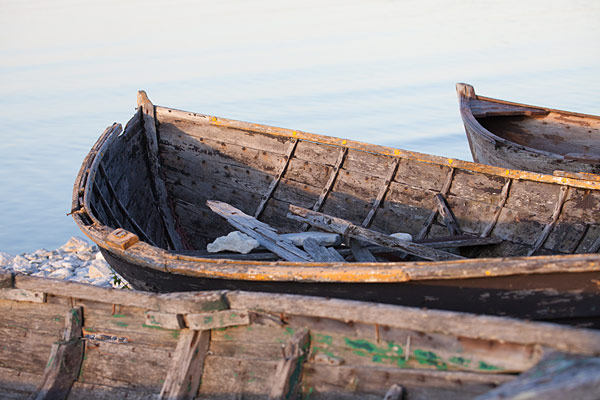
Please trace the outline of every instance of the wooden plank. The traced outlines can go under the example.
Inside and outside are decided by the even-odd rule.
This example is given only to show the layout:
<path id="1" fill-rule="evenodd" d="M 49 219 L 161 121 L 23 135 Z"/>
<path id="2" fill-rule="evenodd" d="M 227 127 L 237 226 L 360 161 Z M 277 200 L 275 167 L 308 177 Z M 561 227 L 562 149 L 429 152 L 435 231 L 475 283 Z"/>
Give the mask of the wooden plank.
<path id="1" fill-rule="evenodd" d="M 208 313 L 188 314 L 184 315 L 184 319 L 189 329 L 200 330 L 204 330 L 217 329 L 226 327 L 251 324 L 249 314 L 246 310 L 241 309 L 239 310 L 225 310 Z"/>
<path id="2" fill-rule="evenodd" d="M 371 224 L 373 218 L 385 196 L 394 177 L 398 169 L 400 159 L 396 158 L 393 163 L 393 164 L 385 178 L 384 184 L 382 186 L 375 200 L 371 209 L 365 218 L 361 226 L 367 229 Z"/>
<path id="3" fill-rule="evenodd" d="M 496 211 L 492 219 L 482 232 L 480 236 L 483 237 L 488 237 L 495 226 L 501 213 L 502 209 L 506 203 L 511 185 L 512 179 L 507 179 L 502 189 L 501 193 L 501 197 L 500 201 L 496 207 Z"/>
<path id="4" fill-rule="evenodd" d="M 0 289 L 0 299 L 6 300 L 21 301 L 37 303 L 44 303 L 46 300 L 46 294 L 40 291 L 20 289 L 12 289 L 7 288 L 3 289 Z"/>
<path id="5" fill-rule="evenodd" d="M 319 245 L 313 238 L 308 238 L 304 240 L 303 248 L 315 261 L 328 262 L 345 262 L 344 258 L 335 251 L 335 249 L 329 249 L 324 246 Z M 329 251 L 333 250 L 335 253 Z"/>
<path id="6" fill-rule="evenodd" d="M 569 178 L 576 179 L 593 181 L 600 182 L 600 175 L 596 174 L 589 173 L 583 172 L 573 172 L 558 170 L 553 171 L 554 176 Z"/>
<path id="7" fill-rule="evenodd" d="M 305 252 L 299 249 L 288 239 L 282 238 L 271 226 L 259 221 L 228 204 L 218 201 L 208 200 L 207 205 L 212 211 L 225 218 L 232 226 L 255 239 L 264 247 L 288 261 L 312 261 L 311 257 Z"/>
<path id="8" fill-rule="evenodd" d="M 438 207 L 438 211 L 442 217 L 450 235 L 460 235 L 463 233 L 459 227 L 454 215 L 450 209 L 443 195 L 439 193 L 435 195 L 435 199 Z"/>
<path id="9" fill-rule="evenodd" d="M 137 234 L 142 237 L 143 240 L 154 246 L 157 246 L 155 242 L 150 239 L 150 238 L 129 213 L 123 204 L 120 200 L 118 195 L 109 179 L 109 178 L 101 162 L 98 166 L 101 175 L 104 179 L 107 187 L 109 191 L 117 206 L 126 219 L 135 229 Z"/>
<path id="10" fill-rule="evenodd" d="M 407 399 L 426 400 L 469 399 L 486 392 L 500 384 L 514 379 L 511 375 L 491 374 L 485 374 L 466 372 L 421 370 L 399 368 L 395 366 L 374 368 L 365 366 L 343 365 L 323 365 L 311 361 L 305 365 L 305 375 L 302 380 L 305 393 L 310 393 L 310 398 L 332 400 L 336 399 L 353 400 L 381 400 L 390 386 L 400 382 L 406 390 Z"/>
<path id="11" fill-rule="evenodd" d="M 195 398 L 197 392 L 202 378 L 204 367 L 204 361 L 207 353 L 210 340 L 210 330 L 199 331 L 198 330 L 182 330 L 171 364 L 160 393 L 159 399 L 175 399 L 179 400 Z"/>
<path id="12" fill-rule="evenodd" d="M 305 296 L 231 292 L 226 295 L 231 308 L 244 308 L 277 314 L 281 313 L 310 316 L 382 325 L 425 332 L 434 332 L 472 338 L 510 342 L 520 344 L 537 344 L 560 350 L 591 355 L 600 354 L 600 332 L 546 323 L 532 323 L 514 319 L 436 310 L 428 310 L 384 304 L 370 304 L 353 301 L 336 299 L 322 299 Z M 562 338 L 557 342 L 556 337 Z M 423 266 L 418 265 L 415 270 Z"/>
<path id="13" fill-rule="evenodd" d="M 371 251 L 367 248 L 362 246 L 359 241 L 355 239 L 350 239 L 350 250 L 356 262 L 377 262 L 376 258 L 373 255 Z"/>
<path id="14" fill-rule="evenodd" d="M 267 202 L 273 193 L 286 171 L 297 145 L 298 141 L 297 139 L 291 142 L 286 152 L 284 160 L 285 160 L 277 176 L 271 183 L 268 188 L 266 193 L 262 196 L 261 201 L 258 206 L 254 214 L 254 218 L 259 218 L 262 213 Z"/>
<path id="15" fill-rule="evenodd" d="M 167 329 L 182 329 L 186 327 L 184 319 L 183 314 L 164 313 L 160 312 L 152 311 L 147 311 L 145 314 L 145 324 L 149 326 L 153 326 L 160 327 Z"/>
<path id="16" fill-rule="evenodd" d="M 63 334 L 62 341 L 55 343 L 52 347 L 49 359 L 40 385 L 31 399 L 41 400 L 44 399 L 63 399 L 67 397 L 73 383 L 78 377 L 83 359 L 84 349 L 84 343 L 81 339 L 82 333 L 82 325 L 83 321 L 82 308 L 73 308 L 67 314 L 65 321 L 65 330 Z"/>
<path id="17" fill-rule="evenodd" d="M 555 206 L 551 221 L 545 226 L 542 232 L 531 249 L 528 254 L 530 256 L 536 253 L 544 243 L 554 228 L 557 222 L 568 194 L 569 190 L 569 186 L 561 186 L 559 196 Z"/>
<path id="18" fill-rule="evenodd" d="M 68 296 L 74 298 L 95 301 L 99 299 L 107 303 L 144 308 L 157 311 L 179 313 L 200 312 L 224 309 L 228 308 L 223 292 L 191 293 L 179 293 L 155 294 L 143 292 L 103 288 L 75 282 L 67 282 L 23 275 L 16 275 L 15 280 L 16 288 L 42 291 L 48 294 L 59 296 Z"/>
<path id="19" fill-rule="evenodd" d="M 176 230 L 176 224 L 168 204 L 168 196 L 165 184 L 162 175 L 158 153 L 158 140 L 156 128 L 155 113 L 155 108 L 148 98 L 144 91 L 138 91 L 137 105 L 142 109 L 145 132 L 147 140 L 148 150 L 147 154 L 150 160 L 151 174 L 159 208 L 173 249 L 182 249 L 183 245 L 180 237 Z"/>
<path id="20" fill-rule="evenodd" d="M 291 214 L 288 215 L 289 218 L 309 223 L 315 227 L 321 229 L 382 246 L 400 250 L 429 260 L 452 260 L 465 258 L 454 254 L 424 246 L 415 243 L 397 239 L 391 236 L 387 235 L 360 227 L 340 218 L 333 217 L 303 208 L 290 205 L 289 209 Z"/>
<path id="21" fill-rule="evenodd" d="M 348 153 L 348 149 L 344 147 L 340 147 L 340 149 L 335 163 L 327 182 L 321 192 L 318 199 L 315 203 L 312 208 L 315 212 L 320 210 L 332 189 L 335 183 L 341 167 Z M 310 225 L 304 223 L 301 228 L 302 231 L 306 231 Z"/>
<path id="22" fill-rule="evenodd" d="M 424 227 L 419 233 L 415 239 L 422 239 L 426 237 L 430 230 L 432 225 L 436 218 L 438 214 L 437 208 L 430 215 Z M 452 183 L 455 171 L 455 168 L 450 168 L 447 174 L 442 187 L 439 193 L 445 196 L 448 192 Z"/>
<path id="23" fill-rule="evenodd" d="M 514 380 L 506 383 L 491 391 L 476 398 L 476 400 L 529 399 L 564 400 L 562 399 L 592 400 L 600 398 L 600 358 L 571 355 L 559 353 L 553 353 L 543 358 L 536 366 L 524 373 Z"/>
<path id="24" fill-rule="evenodd" d="M 308 357 L 308 351 L 310 344 L 310 336 L 308 330 L 304 328 L 295 333 L 285 347 L 284 352 L 285 358 L 279 362 L 275 373 L 274 380 L 268 400 L 280 400 L 294 398 L 300 385 L 300 381 L 302 373 L 302 367 L 304 362 Z"/>

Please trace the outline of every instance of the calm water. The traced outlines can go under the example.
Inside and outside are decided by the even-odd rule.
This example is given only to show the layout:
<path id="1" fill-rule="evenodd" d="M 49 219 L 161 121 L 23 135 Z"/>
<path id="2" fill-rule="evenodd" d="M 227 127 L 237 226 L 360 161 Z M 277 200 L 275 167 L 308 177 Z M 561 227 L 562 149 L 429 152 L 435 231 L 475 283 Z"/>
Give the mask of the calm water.
<path id="1" fill-rule="evenodd" d="M 600 1 L 459 1 L 328 1 L 283 2 L 279 1 L 105 1 L 100 2 L 0 0 L 0 246 L 0 250 L 15 254 L 44 247 L 52 250 L 79 232 L 71 218 L 64 215 L 69 211 L 72 185 L 82 159 L 106 126 L 115 121 L 125 123 L 134 111 L 137 89 L 145 89 L 154 103 L 192 111 L 320 133 L 452 157 L 471 160 L 458 111 L 454 85 L 458 81 L 472 83 L 482 95 L 600 115 Z"/>

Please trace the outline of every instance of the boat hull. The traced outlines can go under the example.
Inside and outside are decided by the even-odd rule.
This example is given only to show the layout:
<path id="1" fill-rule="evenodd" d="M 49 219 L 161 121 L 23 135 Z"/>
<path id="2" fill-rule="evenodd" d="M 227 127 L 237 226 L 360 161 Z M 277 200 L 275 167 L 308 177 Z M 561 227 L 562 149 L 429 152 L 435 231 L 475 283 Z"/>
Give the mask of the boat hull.
<path id="1" fill-rule="evenodd" d="M 504 101 L 476 95 L 472 85 L 457 83 L 457 90 L 461 115 L 472 155 L 475 162 L 504 168 L 530 171 L 552 175 L 554 171 L 600 174 L 600 117 Z"/>
<path id="2" fill-rule="evenodd" d="M 436 279 L 414 282 L 390 282 L 386 283 L 368 282 L 318 282 L 227 279 L 218 279 L 177 274 L 144 267 L 126 260 L 101 248 L 102 255 L 120 275 L 125 278 L 134 289 L 156 292 L 235 290 L 306 295 L 438 309 L 537 320 L 542 320 L 575 325 L 596 329 L 600 328 L 600 311 L 598 307 L 599 287 L 592 282 L 600 281 L 600 272 L 560 273 L 536 275 L 523 274 L 510 276 L 468 279 Z"/>

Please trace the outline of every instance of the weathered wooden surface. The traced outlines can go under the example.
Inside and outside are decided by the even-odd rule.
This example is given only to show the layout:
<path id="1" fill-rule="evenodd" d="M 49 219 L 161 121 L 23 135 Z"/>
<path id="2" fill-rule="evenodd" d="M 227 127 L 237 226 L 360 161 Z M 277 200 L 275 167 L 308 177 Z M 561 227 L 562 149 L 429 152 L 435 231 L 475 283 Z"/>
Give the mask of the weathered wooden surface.
<path id="1" fill-rule="evenodd" d="M 204 365 L 204 359 L 207 353 L 210 339 L 210 330 L 196 331 L 198 330 L 184 330 L 180 336 L 171 365 L 160 393 L 159 399 L 175 399 L 179 400 L 196 398 L 195 396 L 201 381 Z"/>
<path id="2" fill-rule="evenodd" d="M 535 399 L 562 400 L 568 398 L 583 400 L 591 400 L 600 398 L 600 358 L 568 355 L 554 352 L 543 359 L 533 368 L 522 374 L 518 378 L 503 385 L 483 395 L 477 397 L 477 400 L 524 399 Z"/>
<path id="3" fill-rule="evenodd" d="M 531 324 L 517 320 L 508 320 L 497 317 L 485 316 L 475 316 L 470 314 L 431 310 L 426 311 L 402 307 L 379 304 L 371 304 L 367 306 L 358 302 L 354 303 L 345 300 L 329 299 L 325 300 L 307 297 L 289 297 L 282 295 L 252 293 L 234 292 L 226 294 L 232 308 L 244 307 L 250 310 L 269 310 L 275 313 L 284 313 L 349 320 L 375 324 L 385 320 L 388 326 L 426 331 L 432 331 L 473 338 L 486 338 L 523 344 L 538 343 L 560 350 L 573 351 L 581 351 L 587 354 L 597 354 L 600 350 L 600 332 L 578 330 L 574 328 L 549 324 Z M 561 341 L 556 341 L 556 337 L 561 337 Z"/>
<path id="4" fill-rule="evenodd" d="M 284 357 L 278 364 L 269 396 L 269 400 L 281 400 L 294 398 L 300 385 L 303 363 L 307 359 L 310 343 L 309 333 L 307 329 L 302 329 L 295 333 L 294 335 L 282 350 Z"/>
<path id="5" fill-rule="evenodd" d="M 460 110 L 474 160 L 478 162 L 501 167 L 551 174 L 556 170 L 578 173 L 592 173 L 597 174 L 600 170 L 598 166 L 600 159 L 600 148 L 597 137 L 600 132 L 600 117 L 513 103 L 476 95 L 472 86 L 464 84 L 457 84 L 457 91 L 459 98 Z"/>
<path id="6" fill-rule="evenodd" d="M 168 195 L 162 174 L 158 151 L 158 139 L 157 135 L 154 105 L 150 101 L 144 91 L 138 91 L 138 107 L 141 107 L 148 149 L 149 167 L 151 171 L 152 181 L 157 199 L 158 206 L 173 249 L 182 249 L 183 245 L 180 237 L 176 229 L 176 224 L 168 203 Z"/>
<path id="7" fill-rule="evenodd" d="M 344 258 L 332 247 L 328 248 L 324 246 L 319 245 L 314 239 L 308 238 L 304 242 L 303 248 L 315 261 L 328 262 L 345 262 Z"/>
<path id="8" fill-rule="evenodd" d="M 290 218 L 295 218 L 308 223 L 318 228 L 382 246 L 401 250 L 407 253 L 431 260 L 450 260 L 461 259 L 462 257 L 449 253 L 402 240 L 361 227 L 353 224 L 340 218 L 333 217 L 328 215 L 290 205 L 289 209 L 291 213 Z"/>
<path id="9" fill-rule="evenodd" d="M 450 235 L 460 235 L 463 233 L 459 227 L 454 215 L 448 206 L 447 202 L 442 195 L 438 193 L 435 197 L 438 207 L 438 211 L 442 217 Z"/>
<path id="10" fill-rule="evenodd" d="M 288 261 L 310 261 L 311 257 L 306 253 L 295 246 L 292 241 L 278 235 L 274 228 L 262 222 L 261 222 L 226 203 L 215 201 L 206 201 L 209 208 L 219 215 L 227 219 L 228 222 L 237 229 L 254 238 L 264 247 Z"/>
<path id="11" fill-rule="evenodd" d="M 81 308 L 73 308 L 68 313 L 65 319 L 65 329 L 61 340 L 53 345 L 50 354 L 42 380 L 41 384 L 31 398 L 36 400 L 47 399 L 63 399 L 67 397 L 75 380 L 77 380 L 80 370 L 84 354 L 84 343 L 81 339 L 83 322 Z"/>
<path id="12" fill-rule="evenodd" d="M 399 385 L 395 384 L 390 387 L 390 388 L 386 393 L 383 399 L 384 400 L 401 400 L 403 396 L 404 392 L 403 388 Z"/>

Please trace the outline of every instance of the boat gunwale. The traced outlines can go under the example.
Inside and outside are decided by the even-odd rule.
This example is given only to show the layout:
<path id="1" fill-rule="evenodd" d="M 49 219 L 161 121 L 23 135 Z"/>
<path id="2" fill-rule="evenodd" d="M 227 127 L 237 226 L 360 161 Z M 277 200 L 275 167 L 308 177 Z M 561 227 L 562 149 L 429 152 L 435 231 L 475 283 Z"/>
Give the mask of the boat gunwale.
<path id="1" fill-rule="evenodd" d="M 169 314 L 182 314 L 229 310 L 239 310 L 276 315 L 294 315 L 353 322 L 484 340 L 500 341 L 525 345 L 539 345 L 584 354 L 600 354 L 600 331 L 537 321 L 527 321 L 509 317 L 477 314 L 465 312 L 421 308 L 364 301 L 292 294 L 253 292 L 234 290 L 215 290 L 190 292 L 158 293 L 99 287 L 90 284 L 4 272 L 0 272 L 0 281 L 5 283 L 0 290 L 26 290 L 56 296 L 127 307 L 132 307 Z"/>
<path id="2" fill-rule="evenodd" d="M 459 98 L 461 115 L 464 125 L 468 124 L 471 129 L 488 140 L 501 143 L 505 145 L 514 147 L 521 151 L 528 152 L 558 161 L 570 161 L 561 154 L 532 147 L 514 142 L 497 135 L 485 128 L 476 118 L 473 114 L 472 109 L 468 100 L 472 98 L 464 94 L 466 87 L 470 87 L 475 95 L 474 99 L 487 102 L 542 110 L 548 113 L 555 113 L 567 116 L 572 116 L 600 120 L 600 116 L 555 109 L 532 105 L 519 103 L 493 98 L 477 95 L 472 85 L 464 83 L 456 83 L 456 90 Z M 577 159 L 577 163 L 588 164 L 596 164 L 600 162 L 600 156 L 596 159 Z M 535 116 L 526 116 L 535 119 Z"/>
<path id="3" fill-rule="evenodd" d="M 277 261 L 273 262 L 221 259 L 209 259 L 198 256 L 180 255 L 149 244 L 141 240 L 126 249 L 120 248 L 106 239 L 113 230 L 98 220 L 91 210 L 88 187 L 107 147 L 122 133 L 113 123 L 97 141 L 84 160 L 74 185 L 73 201 L 76 212 L 71 212 L 76 222 L 85 235 L 103 249 L 140 266 L 169 273 L 217 279 L 237 279 L 257 281 L 350 282 L 403 282 L 421 280 L 478 278 L 522 274 L 540 274 L 566 271 L 577 272 L 600 271 L 600 254 L 574 254 L 527 257 L 482 258 L 453 261 L 425 262 L 362 262 L 354 263 Z M 372 144 L 264 125 L 233 120 L 159 106 L 155 106 L 157 110 L 165 110 L 178 116 L 194 119 L 199 118 L 212 124 L 252 132 L 303 140 L 398 158 L 406 158 L 423 162 L 509 178 L 584 188 L 600 189 L 600 183 L 577 178 L 561 177 L 517 170 L 512 170 Z M 508 272 L 503 266 L 509 261 L 517 263 L 523 260 L 524 265 Z M 533 270 L 529 264 L 540 258 L 544 258 L 544 267 Z M 83 204 L 79 204 L 78 194 L 81 187 L 85 188 Z M 82 214 L 89 216 L 92 224 L 85 224 Z M 581 266 L 569 266 L 574 261 L 582 262 Z M 566 267 L 559 265 L 565 263 Z"/>

